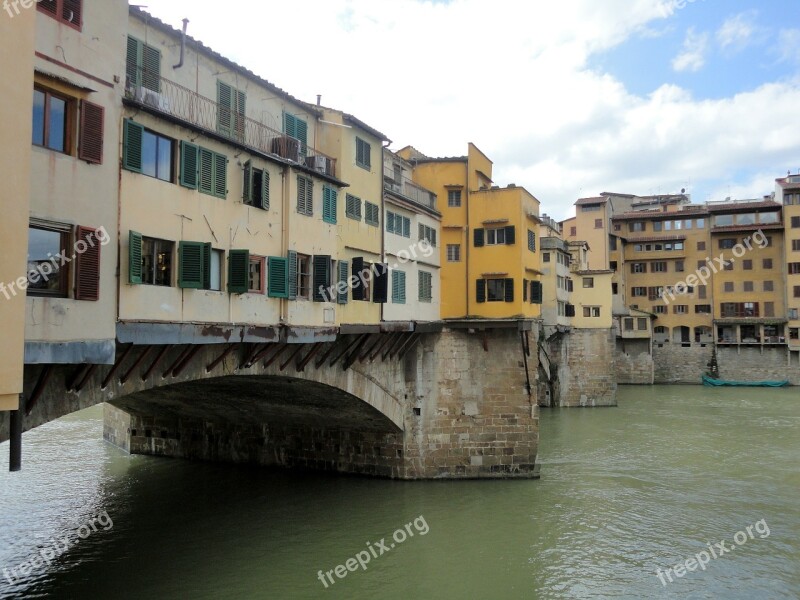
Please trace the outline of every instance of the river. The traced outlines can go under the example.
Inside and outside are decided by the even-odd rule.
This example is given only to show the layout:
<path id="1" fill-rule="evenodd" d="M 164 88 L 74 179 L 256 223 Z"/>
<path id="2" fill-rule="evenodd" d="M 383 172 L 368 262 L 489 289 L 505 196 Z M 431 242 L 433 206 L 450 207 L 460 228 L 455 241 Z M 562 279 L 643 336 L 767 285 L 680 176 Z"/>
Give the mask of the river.
<path id="1" fill-rule="evenodd" d="M 24 434 L 23 473 L 8 474 L 8 443 L 0 445 L 0 598 L 155 599 L 398 599 L 723 598 L 799 598 L 800 589 L 800 394 L 796 389 L 760 390 L 660 386 L 620 388 L 618 408 L 541 410 L 540 481 L 401 482 L 308 474 L 126 455 L 102 441 L 102 408 L 94 407 Z M 48 557 L 30 569 L 30 558 Z"/>

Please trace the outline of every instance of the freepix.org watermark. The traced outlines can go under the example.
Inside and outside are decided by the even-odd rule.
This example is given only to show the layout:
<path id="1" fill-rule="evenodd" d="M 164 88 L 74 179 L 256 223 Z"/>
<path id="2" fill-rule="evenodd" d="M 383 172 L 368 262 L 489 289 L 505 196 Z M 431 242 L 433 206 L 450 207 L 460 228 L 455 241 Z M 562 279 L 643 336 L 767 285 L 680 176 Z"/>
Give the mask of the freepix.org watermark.
<path id="1" fill-rule="evenodd" d="M 3 568 L 2 573 L 6 580 L 13 585 L 52 562 L 81 541 L 86 539 L 99 530 L 108 531 L 113 528 L 113 521 L 106 511 L 102 511 L 97 516 L 93 517 L 73 531 L 60 538 L 51 538 L 48 544 L 39 549 L 37 553 L 13 568 Z"/>
<path id="2" fill-rule="evenodd" d="M 52 275 L 59 272 L 61 268 L 67 265 L 91 248 L 95 248 L 98 243 L 103 247 L 112 240 L 103 225 L 85 238 L 79 239 L 74 243 L 72 256 L 67 256 L 66 250 L 56 255 L 49 253 L 46 260 L 40 260 L 35 268 L 31 268 L 27 274 L 8 284 L 0 282 L 0 293 L 8 300 L 20 293 L 24 293 L 29 286 L 43 282 L 47 283 Z"/>
<path id="3" fill-rule="evenodd" d="M 660 567 L 656 572 L 656 576 L 664 587 L 673 582 L 673 575 L 677 578 L 682 578 L 689 572 L 693 572 L 699 569 L 705 571 L 712 559 L 720 558 L 729 553 L 733 552 L 735 548 L 743 546 L 750 540 L 755 539 L 754 529 L 759 535 L 759 540 L 770 536 L 770 529 L 764 518 L 733 535 L 733 542 L 724 541 L 707 544 L 708 551 L 703 550 L 682 562 L 663 571 Z"/>
<path id="4" fill-rule="evenodd" d="M 705 261 L 705 265 L 697 269 L 694 274 L 690 274 L 686 279 L 664 289 L 661 293 L 661 297 L 666 305 L 676 299 L 676 295 L 683 295 L 687 293 L 697 285 L 706 285 L 713 274 L 720 272 L 727 266 L 734 263 L 737 258 L 741 258 L 748 252 L 753 250 L 756 246 L 760 249 L 768 248 L 770 241 L 760 228 L 754 234 L 743 239 L 741 243 L 737 243 L 730 251 L 732 257 L 726 259 L 724 252 L 713 258 L 707 257 Z"/>
<path id="5" fill-rule="evenodd" d="M 372 559 L 376 559 L 415 535 L 415 531 L 421 536 L 426 535 L 430 529 L 424 517 L 420 516 L 396 530 L 392 535 L 391 541 L 387 542 L 385 537 L 376 543 L 366 542 L 368 549 L 356 553 L 354 557 L 349 558 L 341 564 L 328 571 L 318 570 L 317 577 L 326 589 L 335 583 L 334 575 L 339 579 L 344 579 L 349 573 L 357 571 L 360 567 L 364 572 Z"/>
<path id="6" fill-rule="evenodd" d="M 3 8 L 11 18 L 21 13 L 21 9 L 29 9 L 37 5 L 37 4 L 43 0 L 3 0 Z"/>

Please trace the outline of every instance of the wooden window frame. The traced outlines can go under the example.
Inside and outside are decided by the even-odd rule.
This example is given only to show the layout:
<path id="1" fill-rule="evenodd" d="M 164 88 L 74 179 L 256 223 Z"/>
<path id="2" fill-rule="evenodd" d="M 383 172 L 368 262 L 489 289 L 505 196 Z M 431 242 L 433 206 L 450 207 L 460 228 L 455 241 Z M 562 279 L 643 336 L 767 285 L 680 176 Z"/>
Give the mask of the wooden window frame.
<path id="1" fill-rule="evenodd" d="M 52 18 L 58 22 L 73 28 L 79 31 L 82 31 L 83 4 L 83 0 L 71 0 L 78 3 L 79 10 L 78 23 L 63 18 L 65 6 L 70 0 L 52 0 L 48 3 L 37 0 L 37 9 L 44 14 Z M 47 9 L 48 5 L 54 3 L 56 12 L 54 13 Z"/>
<path id="2" fill-rule="evenodd" d="M 59 282 L 59 286 L 57 290 L 39 290 L 28 286 L 26 290 L 27 295 L 33 297 L 65 298 L 69 298 L 69 294 L 72 274 L 71 262 L 63 265 L 59 265 L 59 275 L 61 275 Z M 73 238 L 72 227 L 68 225 L 54 224 L 50 226 L 43 224 L 37 224 L 30 223 L 28 228 L 60 234 L 60 252 L 68 258 L 72 258 Z M 26 267 L 26 278 L 30 276 L 31 269 Z"/>
<path id="3" fill-rule="evenodd" d="M 248 272 L 248 289 L 247 293 L 252 294 L 259 294 L 264 295 L 266 292 L 266 257 L 258 255 L 249 255 Z M 251 276 L 250 278 L 251 268 L 254 264 L 258 264 L 260 271 L 260 286 L 258 289 L 254 289 L 251 284 Z"/>
<path id="4" fill-rule="evenodd" d="M 38 144 L 31 140 L 35 147 L 70 156 L 75 156 L 75 144 L 76 116 L 78 101 L 75 97 L 49 88 L 39 84 L 34 84 L 34 93 L 39 92 L 45 94 L 45 99 L 43 121 L 43 144 Z M 47 145 L 50 131 L 50 104 L 51 98 L 56 98 L 65 102 L 65 117 L 64 150 L 57 150 Z"/>

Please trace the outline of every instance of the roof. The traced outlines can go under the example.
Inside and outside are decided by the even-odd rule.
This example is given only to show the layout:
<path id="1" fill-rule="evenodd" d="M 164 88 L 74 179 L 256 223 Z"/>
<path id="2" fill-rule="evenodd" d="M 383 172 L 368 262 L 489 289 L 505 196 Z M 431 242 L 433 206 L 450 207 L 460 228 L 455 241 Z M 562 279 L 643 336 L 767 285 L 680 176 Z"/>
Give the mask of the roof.
<path id="1" fill-rule="evenodd" d="M 759 230 L 783 230 L 784 226 L 782 223 L 771 223 L 769 224 L 765 223 L 763 224 L 742 225 L 720 226 L 716 226 L 711 229 L 712 233 L 748 231 Z"/>
<path id="2" fill-rule="evenodd" d="M 272 91 L 277 95 L 300 105 L 307 107 L 309 111 L 321 116 L 320 110 L 314 106 L 296 98 L 276 85 L 257 75 L 252 71 L 218 53 L 191 36 L 187 35 L 186 40 L 187 46 L 199 52 L 207 55 L 218 61 L 232 70 L 252 79 Z M 148 25 L 161 30 L 170 35 L 180 38 L 184 32 L 171 26 L 138 7 L 132 5 L 128 7 L 130 14 L 145 21 Z"/>
<path id="3" fill-rule="evenodd" d="M 375 137 L 381 140 L 391 142 L 391 140 L 384 134 L 352 115 L 335 108 L 302 102 L 305 105 L 312 110 L 322 109 L 334 112 L 340 114 L 345 122 L 348 122 L 366 131 Z"/>
<path id="4" fill-rule="evenodd" d="M 599 275 L 612 274 L 616 271 L 609 269 L 604 270 L 581 270 L 575 271 L 575 273 L 582 276 L 587 275 Z"/>
<path id="5" fill-rule="evenodd" d="M 622 220 L 673 220 L 677 218 L 703 216 L 709 214 L 705 207 L 697 207 L 687 211 L 674 211 L 670 212 L 658 211 L 636 211 L 621 213 L 613 216 L 611 221 Z"/>
<path id="6" fill-rule="evenodd" d="M 749 201 L 714 204 L 709 204 L 707 205 L 709 212 L 736 212 L 747 211 L 755 209 L 761 209 L 780 210 L 783 206 L 779 203 L 771 200 L 765 201 Z"/>
<path id="7" fill-rule="evenodd" d="M 782 188 L 787 189 L 795 189 L 800 188 L 800 175 L 791 175 L 785 178 L 775 180 Z M 789 179 L 791 178 L 796 178 L 799 180 L 796 182 L 790 182 Z"/>
<path id="8" fill-rule="evenodd" d="M 658 242 L 663 241 L 667 242 L 672 241 L 682 241 L 686 239 L 686 235 L 682 235 L 674 234 L 676 235 L 660 236 L 654 236 L 632 237 L 623 237 L 627 243 Z"/>
<path id="9" fill-rule="evenodd" d="M 602 204 L 607 202 L 607 199 L 602 197 L 595 197 L 591 198 L 585 198 L 579 199 L 576 203 L 575 201 L 575 206 L 579 206 L 595 204 Z"/>

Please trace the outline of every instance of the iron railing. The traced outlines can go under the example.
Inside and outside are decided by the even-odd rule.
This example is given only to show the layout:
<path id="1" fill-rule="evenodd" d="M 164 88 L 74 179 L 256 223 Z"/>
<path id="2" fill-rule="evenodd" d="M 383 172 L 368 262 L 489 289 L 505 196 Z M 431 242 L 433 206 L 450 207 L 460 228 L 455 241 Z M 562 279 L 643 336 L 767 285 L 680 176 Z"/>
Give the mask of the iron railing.
<path id="1" fill-rule="evenodd" d="M 417 204 L 431 209 L 436 210 L 436 203 L 437 195 L 416 184 L 411 180 L 403 177 L 399 183 L 392 177 L 385 175 L 384 180 L 386 189 L 398 194 Z"/>
<path id="2" fill-rule="evenodd" d="M 138 81 L 127 78 L 125 95 L 128 100 L 132 100 L 166 115 L 188 122 L 202 129 L 221 136 L 264 154 L 272 154 L 309 167 L 332 177 L 336 177 L 336 159 L 317 150 L 311 146 L 255 120 L 236 110 L 222 105 L 179 84 L 147 71 L 140 69 Z"/>

